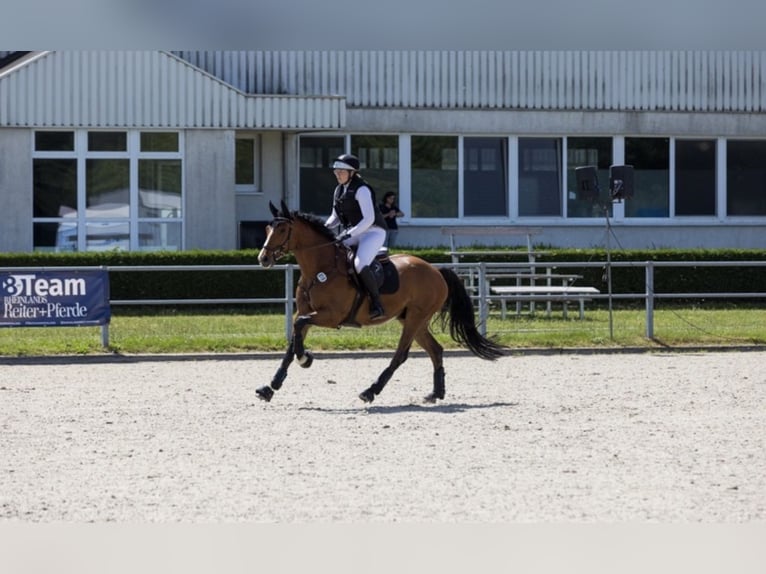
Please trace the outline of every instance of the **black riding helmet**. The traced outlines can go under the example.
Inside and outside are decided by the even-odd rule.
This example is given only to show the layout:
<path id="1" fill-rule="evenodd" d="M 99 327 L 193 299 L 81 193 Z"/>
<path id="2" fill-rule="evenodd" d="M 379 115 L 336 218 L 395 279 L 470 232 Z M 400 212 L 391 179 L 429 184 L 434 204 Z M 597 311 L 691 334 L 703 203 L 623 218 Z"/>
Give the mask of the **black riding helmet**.
<path id="1" fill-rule="evenodd" d="M 358 158 L 356 156 L 349 154 L 341 154 L 333 160 L 332 169 L 342 169 L 355 171 L 359 171 L 360 165 Z"/>

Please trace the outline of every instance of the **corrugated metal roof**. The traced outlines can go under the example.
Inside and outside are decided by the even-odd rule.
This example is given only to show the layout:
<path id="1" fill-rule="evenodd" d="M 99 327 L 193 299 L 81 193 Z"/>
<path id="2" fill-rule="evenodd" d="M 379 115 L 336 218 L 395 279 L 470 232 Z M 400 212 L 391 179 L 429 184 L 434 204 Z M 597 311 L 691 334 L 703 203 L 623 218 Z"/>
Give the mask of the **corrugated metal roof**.
<path id="1" fill-rule="evenodd" d="M 52 51 L 36 53 L 0 71 L 0 127 L 181 128 L 281 129 L 286 130 L 335 129 L 345 126 L 345 102 L 343 98 L 329 95 L 257 95 L 247 94 L 170 53 L 159 51 Z"/>
<path id="2" fill-rule="evenodd" d="M 175 52 L 185 59 L 247 93 L 338 95 L 345 97 L 349 107 L 379 107 L 410 108 L 659 111 L 727 111 L 760 112 L 766 110 L 766 52 L 760 51 L 205 51 Z"/>

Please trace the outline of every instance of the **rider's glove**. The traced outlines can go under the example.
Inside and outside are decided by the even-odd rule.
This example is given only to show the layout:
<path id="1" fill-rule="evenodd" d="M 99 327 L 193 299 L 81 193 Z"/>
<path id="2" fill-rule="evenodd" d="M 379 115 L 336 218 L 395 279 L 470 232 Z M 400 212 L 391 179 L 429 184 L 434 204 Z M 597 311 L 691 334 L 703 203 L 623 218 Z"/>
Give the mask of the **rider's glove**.
<path id="1" fill-rule="evenodd" d="M 336 237 L 335 242 L 335 243 L 339 243 L 338 244 L 343 242 L 351 237 L 351 235 L 347 233 L 345 233 Z"/>

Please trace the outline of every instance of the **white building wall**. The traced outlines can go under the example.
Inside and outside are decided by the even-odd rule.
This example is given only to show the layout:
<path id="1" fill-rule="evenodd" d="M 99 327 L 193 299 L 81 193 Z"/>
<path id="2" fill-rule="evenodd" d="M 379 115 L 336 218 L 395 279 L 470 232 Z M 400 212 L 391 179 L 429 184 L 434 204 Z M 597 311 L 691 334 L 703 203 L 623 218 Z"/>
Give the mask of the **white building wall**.
<path id="1" fill-rule="evenodd" d="M 233 130 L 186 130 L 185 135 L 185 156 L 184 160 L 185 196 L 184 224 L 186 241 L 184 249 L 219 249 L 226 250 L 236 248 L 237 229 L 236 225 L 235 188 L 235 140 Z"/>
<path id="2" fill-rule="evenodd" d="M 0 252 L 27 252 L 33 249 L 33 230 L 32 226 L 33 208 L 32 178 L 33 174 L 32 155 L 32 131 L 23 129 L 0 129 L 0 199 L 2 203 L 2 211 L 5 215 L 0 223 Z"/>
<path id="3" fill-rule="evenodd" d="M 766 133 L 766 113 L 680 112 L 652 112 L 610 111 L 598 112 L 541 110 L 533 111 L 505 110 L 450 110 L 351 108 L 347 113 L 346 133 L 383 133 L 481 135 L 523 136 L 527 135 L 566 136 L 600 135 L 607 136 L 638 136 L 763 137 Z"/>

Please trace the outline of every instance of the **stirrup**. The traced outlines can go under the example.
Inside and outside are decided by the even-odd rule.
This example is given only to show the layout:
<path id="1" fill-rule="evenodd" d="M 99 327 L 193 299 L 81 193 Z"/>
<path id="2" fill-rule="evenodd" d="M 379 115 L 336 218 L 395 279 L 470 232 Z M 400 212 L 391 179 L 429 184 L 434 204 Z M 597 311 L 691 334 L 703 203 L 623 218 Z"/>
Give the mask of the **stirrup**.
<path id="1" fill-rule="evenodd" d="M 385 318 L 386 313 L 382 305 L 371 305 L 369 310 L 370 320 L 379 320 Z"/>

